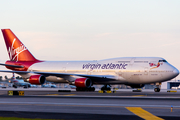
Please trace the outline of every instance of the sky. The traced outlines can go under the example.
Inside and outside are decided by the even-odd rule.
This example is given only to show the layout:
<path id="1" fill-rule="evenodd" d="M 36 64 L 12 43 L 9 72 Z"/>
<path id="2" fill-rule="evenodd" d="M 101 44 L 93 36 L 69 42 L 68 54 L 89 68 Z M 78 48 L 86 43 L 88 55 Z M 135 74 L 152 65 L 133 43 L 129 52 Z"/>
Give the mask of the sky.
<path id="1" fill-rule="evenodd" d="M 2 0 L 0 6 L 0 29 L 10 28 L 26 46 L 37 59 L 54 61 L 67 60 L 96 60 L 119 57 L 163 57 L 171 64 L 180 70 L 180 57 L 179 53 L 180 49 L 180 0 L 103 0 L 25 0 Z M 0 36 L 0 60 L 3 61 L 9 59 L 2 34 Z"/>

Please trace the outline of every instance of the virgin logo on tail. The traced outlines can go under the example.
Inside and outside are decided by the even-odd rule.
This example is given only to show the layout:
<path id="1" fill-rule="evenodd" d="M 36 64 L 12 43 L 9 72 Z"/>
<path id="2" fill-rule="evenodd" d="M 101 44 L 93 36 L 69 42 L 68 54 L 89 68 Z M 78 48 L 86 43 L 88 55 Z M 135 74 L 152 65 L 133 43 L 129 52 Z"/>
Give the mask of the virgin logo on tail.
<path id="1" fill-rule="evenodd" d="M 2 29 L 3 36 L 6 44 L 8 55 L 9 53 L 9 57 L 11 61 L 38 61 L 30 52 L 24 45 L 16 36 L 10 29 Z"/>
<path id="2" fill-rule="evenodd" d="M 9 56 L 11 60 L 15 60 L 16 56 L 17 57 L 16 61 L 18 61 L 18 55 L 24 51 L 28 49 L 22 44 L 18 47 L 16 48 L 13 47 L 15 43 L 16 39 L 15 37 L 12 43 L 11 47 L 8 48 L 8 50 Z"/>

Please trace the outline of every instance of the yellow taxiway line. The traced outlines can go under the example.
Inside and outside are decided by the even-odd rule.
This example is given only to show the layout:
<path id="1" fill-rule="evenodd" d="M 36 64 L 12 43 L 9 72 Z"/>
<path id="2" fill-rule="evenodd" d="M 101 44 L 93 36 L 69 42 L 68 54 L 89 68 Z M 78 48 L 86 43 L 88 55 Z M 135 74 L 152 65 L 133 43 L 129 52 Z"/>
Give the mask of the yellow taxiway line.
<path id="1" fill-rule="evenodd" d="M 134 95 L 131 97 L 139 97 L 146 96 L 148 95 Z"/>
<path id="2" fill-rule="evenodd" d="M 64 95 L 56 94 L 48 94 L 44 96 L 73 96 L 77 94 L 68 94 Z"/>
<path id="3" fill-rule="evenodd" d="M 65 96 L 74 96 L 76 94 L 68 94 L 66 95 L 62 95 Z"/>
<path id="4" fill-rule="evenodd" d="M 145 110 L 140 107 L 126 107 L 126 109 L 127 109 L 138 116 L 146 120 L 165 120 L 152 114 Z"/>

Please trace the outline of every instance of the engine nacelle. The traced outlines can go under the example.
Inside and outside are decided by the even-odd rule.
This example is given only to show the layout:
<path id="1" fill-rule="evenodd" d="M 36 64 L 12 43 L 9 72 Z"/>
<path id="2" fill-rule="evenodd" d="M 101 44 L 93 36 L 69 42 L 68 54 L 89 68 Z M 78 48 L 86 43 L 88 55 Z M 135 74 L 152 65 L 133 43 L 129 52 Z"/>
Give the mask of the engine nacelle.
<path id="1" fill-rule="evenodd" d="M 92 86 L 92 81 L 88 78 L 77 78 L 75 81 L 75 86 L 77 87 L 84 88 L 88 88 Z"/>
<path id="2" fill-rule="evenodd" d="M 46 80 L 44 76 L 40 75 L 31 75 L 29 79 L 29 83 L 39 85 L 44 84 Z"/>

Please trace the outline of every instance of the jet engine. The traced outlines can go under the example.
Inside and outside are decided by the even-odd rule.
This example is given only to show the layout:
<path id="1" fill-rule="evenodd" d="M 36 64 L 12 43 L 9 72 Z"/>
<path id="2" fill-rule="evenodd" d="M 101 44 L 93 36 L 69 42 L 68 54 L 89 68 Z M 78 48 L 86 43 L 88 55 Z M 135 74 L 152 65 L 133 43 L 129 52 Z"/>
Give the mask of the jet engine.
<path id="1" fill-rule="evenodd" d="M 88 78 L 77 78 L 75 81 L 75 86 L 81 88 L 90 88 L 92 85 L 92 81 Z"/>
<path id="2" fill-rule="evenodd" d="M 40 75 L 31 75 L 29 79 L 29 83 L 39 85 L 44 84 L 46 80 L 44 76 Z"/>

